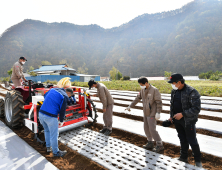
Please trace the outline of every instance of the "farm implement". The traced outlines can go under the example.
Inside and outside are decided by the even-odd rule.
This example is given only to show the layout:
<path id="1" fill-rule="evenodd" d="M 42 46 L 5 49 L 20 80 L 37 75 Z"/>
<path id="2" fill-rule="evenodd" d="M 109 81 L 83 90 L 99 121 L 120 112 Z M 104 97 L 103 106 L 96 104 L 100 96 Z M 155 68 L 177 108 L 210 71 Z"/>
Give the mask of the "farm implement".
<path id="1" fill-rule="evenodd" d="M 28 127 L 35 135 L 35 139 L 39 142 L 44 142 L 39 139 L 39 134 L 43 129 L 42 125 L 40 124 L 38 116 L 40 108 L 44 101 L 44 94 L 48 92 L 51 89 L 56 87 L 52 85 L 45 85 L 41 83 L 34 83 L 30 80 L 24 84 L 15 88 L 12 85 L 12 90 L 8 90 L 7 95 L 6 93 L 5 98 L 0 100 L 0 117 L 5 117 L 5 121 L 7 126 L 14 128 L 24 126 Z M 87 94 L 85 89 L 81 88 L 72 87 L 74 93 L 77 97 L 77 101 L 75 104 L 69 105 L 67 107 L 63 126 L 59 127 L 59 132 L 63 132 L 71 129 L 83 126 L 89 126 L 96 122 L 97 115 L 95 106 L 90 98 L 89 94 Z"/>

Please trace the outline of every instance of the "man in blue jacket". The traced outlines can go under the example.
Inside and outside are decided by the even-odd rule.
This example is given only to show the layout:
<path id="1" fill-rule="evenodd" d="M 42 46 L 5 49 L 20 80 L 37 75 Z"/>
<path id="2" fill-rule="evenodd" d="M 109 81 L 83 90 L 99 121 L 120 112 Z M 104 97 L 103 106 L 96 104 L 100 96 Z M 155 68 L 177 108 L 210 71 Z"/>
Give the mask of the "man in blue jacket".
<path id="1" fill-rule="evenodd" d="M 58 127 L 63 125 L 63 120 L 64 120 L 67 103 L 69 99 L 73 94 L 73 93 L 72 89 L 68 88 L 67 89 L 61 88 L 53 88 L 45 94 L 44 99 L 45 97 L 43 104 L 40 109 L 39 114 L 39 119 L 41 124 L 43 125 L 45 138 L 47 150 L 47 152 L 53 152 L 53 156 L 56 157 L 62 157 L 68 152 L 64 151 L 60 151 L 58 147 Z M 59 125 L 58 124 L 58 114 L 59 116 Z"/>

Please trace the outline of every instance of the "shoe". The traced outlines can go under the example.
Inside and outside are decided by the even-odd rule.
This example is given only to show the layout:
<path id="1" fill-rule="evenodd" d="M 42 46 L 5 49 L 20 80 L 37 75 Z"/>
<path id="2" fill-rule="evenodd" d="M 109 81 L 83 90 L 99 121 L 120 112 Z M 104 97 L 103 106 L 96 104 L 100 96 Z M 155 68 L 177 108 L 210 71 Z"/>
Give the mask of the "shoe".
<path id="1" fill-rule="evenodd" d="M 145 145 L 143 145 L 143 148 L 146 149 L 153 149 L 154 148 L 154 144 L 153 141 L 147 141 L 149 142 Z"/>
<path id="2" fill-rule="evenodd" d="M 103 129 L 98 132 L 102 133 L 105 133 L 107 129 L 103 128 L 105 129 Z"/>
<path id="3" fill-rule="evenodd" d="M 202 163 L 200 162 L 195 162 L 195 166 L 198 167 L 202 168 Z"/>
<path id="4" fill-rule="evenodd" d="M 52 148 L 51 147 L 47 147 L 47 153 L 48 153 L 52 152 Z"/>
<path id="5" fill-rule="evenodd" d="M 176 158 L 176 159 L 183 162 L 188 163 L 188 158 L 183 158 L 180 157 Z"/>
<path id="6" fill-rule="evenodd" d="M 164 150 L 164 146 L 162 145 L 160 146 L 155 146 L 157 147 L 153 148 L 153 152 L 154 152 L 158 153 Z"/>
<path id="7" fill-rule="evenodd" d="M 65 151 L 60 151 L 60 150 L 56 153 L 58 154 L 53 154 L 53 157 L 62 157 L 67 153 L 66 149 Z"/>
<path id="8" fill-rule="evenodd" d="M 104 135 L 109 136 L 112 132 L 112 130 L 107 129 L 104 134 Z"/>

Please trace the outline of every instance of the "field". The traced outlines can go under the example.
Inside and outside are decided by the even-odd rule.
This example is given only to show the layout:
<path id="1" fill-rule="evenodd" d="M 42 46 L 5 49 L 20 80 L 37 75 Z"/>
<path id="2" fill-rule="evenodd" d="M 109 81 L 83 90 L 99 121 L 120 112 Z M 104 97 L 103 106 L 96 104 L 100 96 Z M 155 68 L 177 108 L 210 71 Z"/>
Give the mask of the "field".
<path id="1" fill-rule="evenodd" d="M 123 91 L 128 89 L 140 90 L 139 84 L 135 81 L 114 81 L 112 82 L 104 82 L 108 88 L 113 89 L 121 88 L 125 90 L 114 90 L 110 92 L 114 100 L 113 117 L 113 127 L 112 134 L 108 137 L 98 132 L 103 128 L 103 115 L 102 110 L 103 106 L 98 97 L 91 97 L 95 105 L 98 114 L 97 123 L 90 127 L 87 126 L 71 130 L 60 134 L 59 143 L 59 149 L 68 151 L 64 158 L 53 158 L 52 153 L 48 154 L 45 147 L 39 144 L 33 139 L 34 135 L 27 127 L 23 126 L 17 129 L 12 129 L 17 135 L 25 141 L 56 167 L 62 170 L 66 170 L 75 169 L 80 170 L 85 169 L 90 170 L 123 169 L 180 169 L 195 169 L 194 164 L 194 160 L 191 149 L 189 151 L 188 164 L 179 163 L 175 158 L 180 156 L 180 145 L 174 125 L 167 127 L 162 126 L 163 121 L 169 118 L 170 106 L 170 95 L 162 93 L 162 98 L 163 108 L 161 113 L 161 117 L 157 122 L 157 129 L 163 141 L 164 151 L 159 154 L 154 153 L 150 150 L 143 149 L 142 147 L 147 141 L 143 128 L 143 106 L 140 101 L 136 107 L 131 109 L 131 113 L 124 110 L 134 99 L 138 92 Z M 202 97 L 201 111 L 198 117 L 198 121 L 196 125 L 197 138 L 201 149 L 203 168 L 211 170 L 222 170 L 222 160 L 221 156 L 222 150 L 220 146 L 222 142 L 222 131 L 220 127 L 222 126 L 222 98 Z M 191 86 L 211 88 L 214 86 L 221 88 L 218 82 L 213 83 L 205 81 L 188 81 Z M 150 83 L 162 90 L 168 89 L 170 93 L 172 87 L 164 81 L 150 81 Z M 87 87 L 87 83 L 73 82 L 74 86 L 83 86 Z M 4 88 L 0 88 L 1 94 L 3 99 L 7 90 Z M 95 94 L 97 90 L 90 90 L 90 94 Z M 42 132 L 39 137 L 44 140 L 44 136 Z M 5 118 L 0 118 L 0 121 L 5 122 Z"/>
<path id="2" fill-rule="evenodd" d="M 222 81 L 211 81 L 205 80 L 207 81 L 198 80 L 199 81 L 195 80 L 191 81 L 186 81 L 187 84 L 193 87 L 198 90 L 199 93 L 203 96 L 207 96 L 222 97 Z M 140 89 L 140 87 L 137 81 L 103 81 L 105 82 L 101 82 L 106 85 L 108 89 L 113 90 L 120 90 L 139 91 Z M 163 80 L 154 80 L 148 82 L 159 89 L 160 93 L 171 93 L 172 88 L 170 84 Z M 88 83 L 86 82 L 74 82 L 71 84 L 75 86 L 88 87 Z"/>

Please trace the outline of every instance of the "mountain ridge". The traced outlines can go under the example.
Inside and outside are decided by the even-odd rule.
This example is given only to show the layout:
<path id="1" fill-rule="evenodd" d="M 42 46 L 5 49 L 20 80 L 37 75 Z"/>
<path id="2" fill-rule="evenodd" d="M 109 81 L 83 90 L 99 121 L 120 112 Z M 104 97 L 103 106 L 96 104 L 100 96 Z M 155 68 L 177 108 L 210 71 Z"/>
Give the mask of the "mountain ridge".
<path id="1" fill-rule="evenodd" d="M 222 14 L 221 10 L 222 6 L 222 1 L 195 0 L 179 9 L 172 11 L 154 14 L 144 14 L 135 18 L 127 23 L 117 27 L 105 29 L 95 24 L 85 26 L 77 25 L 65 22 L 59 23 L 48 23 L 36 20 L 27 19 L 7 29 L 0 38 L 0 70 L 1 76 L 6 76 L 8 71 L 12 66 L 19 56 L 23 55 L 27 57 L 28 61 L 25 66 L 25 71 L 31 66 L 37 68 L 41 65 L 41 61 L 46 60 L 53 64 L 57 64 L 63 59 L 67 60 L 67 64 L 77 69 L 86 63 L 89 74 L 99 74 L 102 76 L 108 76 L 109 71 L 113 66 L 117 67 L 125 75 L 131 74 L 134 78 L 142 75 L 149 76 L 163 76 L 164 71 L 179 72 L 186 75 L 196 75 L 207 70 L 221 70 L 222 45 L 221 24 Z"/>

